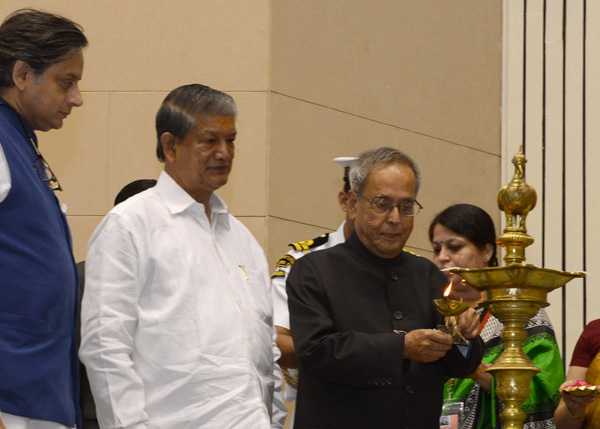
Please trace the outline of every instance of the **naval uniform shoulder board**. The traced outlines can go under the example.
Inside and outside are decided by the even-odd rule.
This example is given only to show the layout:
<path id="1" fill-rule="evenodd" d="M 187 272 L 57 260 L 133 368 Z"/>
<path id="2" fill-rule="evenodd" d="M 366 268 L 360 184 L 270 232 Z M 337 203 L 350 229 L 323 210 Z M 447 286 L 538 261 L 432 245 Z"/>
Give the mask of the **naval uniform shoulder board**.
<path id="1" fill-rule="evenodd" d="M 291 255 L 285 253 L 277 262 L 274 270 L 271 276 L 272 279 L 276 277 L 283 277 L 287 274 L 282 270 L 288 267 L 293 265 L 296 259 Z"/>
<path id="2" fill-rule="evenodd" d="M 296 243 L 289 244 L 295 251 L 301 252 L 305 254 L 310 253 L 311 249 L 320 246 L 328 242 L 329 237 L 329 233 L 326 233 L 312 240 L 309 240 Z M 282 270 L 287 267 L 292 266 L 296 260 L 296 258 L 288 253 L 285 253 L 277 262 L 275 268 L 270 278 L 283 277 L 287 274 Z"/>
<path id="3" fill-rule="evenodd" d="M 329 233 L 326 233 L 312 240 L 303 241 L 296 243 L 288 244 L 292 247 L 297 251 L 301 251 L 305 253 L 309 253 L 313 248 L 320 246 L 328 242 L 329 237 Z"/>
<path id="4" fill-rule="evenodd" d="M 408 250 L 404 248 L 403 247 L 402 251 L 418 257 L 422 257 L 422 256 L 418 254 Z"/>

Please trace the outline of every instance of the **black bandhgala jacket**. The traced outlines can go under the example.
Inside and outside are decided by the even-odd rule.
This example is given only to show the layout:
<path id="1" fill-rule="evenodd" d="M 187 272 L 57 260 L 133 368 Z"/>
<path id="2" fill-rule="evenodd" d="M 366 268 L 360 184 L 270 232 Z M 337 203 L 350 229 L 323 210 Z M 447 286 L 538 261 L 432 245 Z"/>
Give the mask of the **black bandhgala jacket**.
<path id="1" fill-rule="evenodd" d="M 404 251 L 394 259 L 383 259 L 371 254 L 354 233 L 346 242 L 335 247 L 306 255 L 294 264 L 287 282 L 291 329 L 300 366 L 298 392 L 296 403 L 295 428 L 393 429 L 438 429 L 443 396 L 443 384 L 447 377 L 464 377 L 477 369 L 483 353 L 482 340 L 478 337 L 472 341 L 466 359 L 455 346 L 441 359 L 432 363 L 422 363 L 403 358 L 405 333 L 417 329 L 434 329 L 443 322 L 443 316 L 434 309 L 432 300 L 441 297 L 448 280 L 428 259 Z"/>

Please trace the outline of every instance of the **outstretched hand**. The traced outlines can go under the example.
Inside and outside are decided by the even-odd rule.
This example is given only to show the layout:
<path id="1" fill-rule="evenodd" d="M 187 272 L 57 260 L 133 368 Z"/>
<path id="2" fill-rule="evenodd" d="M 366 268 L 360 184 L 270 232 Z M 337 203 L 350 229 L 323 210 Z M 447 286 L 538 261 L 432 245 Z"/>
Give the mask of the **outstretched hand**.
<path id="1" fill-rule="evenodd" d="M 435 361 L 445 356 L 448 351 L 453 347 L 453 337 L 450 335 L 441 331 L 432 329 L 419 329 L 406 333 L 404 343 L 404 357 L 412 360 L 426 363 Z"/>
<path id="2" fill-rule="evenodd" d="M 479 316 L 473 308 L 470 308 L 458 316 L 458 328 L 466 339 L 472 339 L 476 338 L 479 333 L 480 325 L 480 321 Z"/>
<path id="3" fill-rule="evenodd" d="M 575 385 L 577 382 L 577 380 L 567 380 L 560 386 L 559 391 L 566 406 L 570 415 L 577 419 L 581 418 L 585 415 L 585 411 L 586 405 L 596 400 L 596 396 L 577 396 L 570 393 L 564 390 L 567 387 Z"/>

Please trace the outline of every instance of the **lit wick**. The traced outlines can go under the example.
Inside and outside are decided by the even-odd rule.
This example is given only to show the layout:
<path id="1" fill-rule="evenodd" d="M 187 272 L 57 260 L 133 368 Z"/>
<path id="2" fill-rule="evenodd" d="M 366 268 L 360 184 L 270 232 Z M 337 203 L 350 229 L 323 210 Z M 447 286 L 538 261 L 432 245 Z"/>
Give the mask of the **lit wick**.
<path id="1" fill-rule="evenodd" d="M 457 325 L 456 317 L 468 309 L 469 307 L 466 303 L 456 300 L 450 299 L 449 296 L 452 290 L 452 280 L 443 293 L 443 299 L 434 299 L 433 303 L 437 310 L 445 316 L 444 325 L 438 325 L 438 329 L 451 332 L 455 338 L 455 343 L 466 344 L 467 341 L 458 330 Z M 452 327 L 450 324 L 450 318 L 455 316 L 455 323 Z"/>
<path id="2" fill-rule="evenodd" d="M 449 297 L 450 294 L 452 290 L 452 282 L 451 280 L 449 284 L 446 288 L 443 294 L 443 298 L 445 302 L 452 301 Z M 449 325 L 450 317 L 448 313 L 446 313 L 445 318 L 445 325 L 447 326 Z M 450 307 L 450 304 L 447 305 Z"/>
<path id="3" fill-rule="evenodd" d="M 449 299 L 449 296 L 451 292 L 452 288 L 452 280 L 446 288 L 443 295 L 444 299 Z"/>

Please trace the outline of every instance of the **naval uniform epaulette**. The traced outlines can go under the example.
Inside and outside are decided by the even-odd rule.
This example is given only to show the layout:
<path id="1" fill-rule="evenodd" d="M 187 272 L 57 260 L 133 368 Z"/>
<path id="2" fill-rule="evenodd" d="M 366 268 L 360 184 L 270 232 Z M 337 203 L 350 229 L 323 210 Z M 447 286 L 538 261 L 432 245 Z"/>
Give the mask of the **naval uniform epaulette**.
<path id="1" fill-rule="evenodd" d="M 418 257 L 422 257 L 422 256 L 418 254 L 408 250 L 404 248 L 403 247 L 402 251 L 413 255 Z"/>
<path id="2" fill-rule="evenodd" d="M 305 254 L 310 253 L 311 249 L 322 245 L 326 243 L 329 239 L 329 233 L 326 233 L 312 240 L 302 241 L 297 243 L 293 243 L 289 244 L 295 250 L 301 252 Z M 296 258 L 288 253 L 286 253 L 276 262 L 275 268 L 271 276 L 272 279 L 276 277 L 282 277 L 287 274 L 282 270 L 288 266 L 292 266 L 296 260 Z"/>
<path id="3" fill-rule="evenodd" d="M 312 240 L 303 241 L 296 243 L 288 244 L 292 247 L 297 251 L 301 251 L 305 253 L 309 253 L 312 248 L 320 246 L 328 242 L 329 237 L 329 233 L 326 233 Z"/>
<path id="4" fill-rule="evenodd" d="M 284 254 L 277 262 L 274 270 L 271 276 L 272 279 L 276 277 L 283 277 L 287 274 L 282 270 L 289 266 L 293 265 L 296 259 L 292 255 Z"/>

